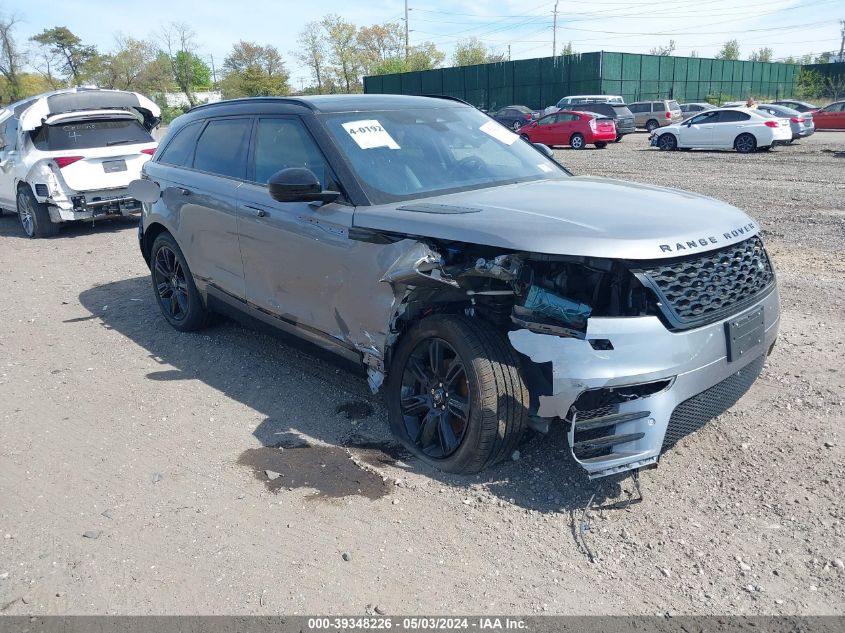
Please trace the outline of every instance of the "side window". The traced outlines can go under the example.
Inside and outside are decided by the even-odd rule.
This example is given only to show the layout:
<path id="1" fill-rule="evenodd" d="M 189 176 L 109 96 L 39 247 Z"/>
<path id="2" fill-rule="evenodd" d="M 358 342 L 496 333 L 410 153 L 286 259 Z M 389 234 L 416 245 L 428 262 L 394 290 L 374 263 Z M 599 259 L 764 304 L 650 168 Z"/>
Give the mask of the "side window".
<path id="1" fill-rule="evenodd" d="M 542 126 L 553 124 L 557 121 L 559 116 L 562 115 L 553 114 L 542 118 L 538 120 L 537 125 Z"/>
<path id="2" fill-rule="evenodd" d="M 634 103 L 636 104 L 630 104 L 629 107 L 632 113 L 641 113 L 646 111 L 646 107 L 645 104 L 638 104 Z"/>
<path id="3" fill-rule="evenodd" d="M 735 111 L 722 111 L 719 120 L 720 123 L 733 122 L 737 122 L 746 121 L 751 118 L 749 114 L 741 112 Z"/>
<path id="4" fill-rule="evenodd" d="M 2 131 L 2 141 L 4 145 L 0 150 L 6 152 L 15 151 L 17 144 L 18 119 L 12 115 L 5 124 Z"/>
<path id="5" fill-rule="evenodd" d="M 266 184 L 271 176 L 278 171 L 286 168 L 303 167 L 310 169 L 317 177 L 325 189 L 327 184 L 327 174 L 326 163 L 317 145 L 302 122 L 297 119 L 268 119 L 259 119 L 256 131 L 251 180 L 261 184 Z"/>
<path id="6" fill-rule="evenodd" d="M 247 149 L 252 122 L 251 119 L 219 119 L 210 121 L 197 142 L 193 165 L 195 169 L 234 178 L 245 179 Z"/>
<path id="7" fill-rule="evenodd" d="M 662 102 L 654 102 L 653 105 L 653 111 L 656 112 L 665 112 L 666 110 L 666 106 L 665 102 L 660 101 Z"/>
<path id="8" fill-rule="evenodd" d="M 719 112 L 706 112 L 696 116 L 691 119 L 691 124 L 713 123 L 718 121 Z"/>
<path id="9" fill-rule="evenodd" d="M 197 139 L 202 128 L 202 122 L 198 122 L 187 125 L 176 133 L 158 157 L 157 162 L 175 166 L 190 167 L 192 162 Z"/>

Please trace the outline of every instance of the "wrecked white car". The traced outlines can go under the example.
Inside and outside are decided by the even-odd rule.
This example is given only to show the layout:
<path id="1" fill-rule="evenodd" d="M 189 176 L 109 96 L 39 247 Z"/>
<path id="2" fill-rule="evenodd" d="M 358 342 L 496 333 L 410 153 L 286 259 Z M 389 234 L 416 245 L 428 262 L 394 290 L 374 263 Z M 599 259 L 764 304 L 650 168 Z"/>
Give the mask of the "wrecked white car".
<path id="1" fill-rule="evenodd" d="M 140 203 L 127 195 L 126 188 L 131 181 L 139 177 L 141 167 L 155 151 L 157 145 L 150 133 L 160 120 L 160 110 L 156 104 L 140 94 L 130 92 L 89 88 L 75 88 L 42 94 L 11 104 L 0 112 L 0 209 L 16 212 L 27 237 L 37 238 L 55 235 L 61 223 L 78 220 L 92 220 L 96 217 L 140 212 Z"/>
<path id="2" fill-rule="evenodd" d="M 593 478 L 655 464 L 662 451 L 732 405 L 757 378 L 778 331 L 779 303 L 774 272 L 753 220 L 734 207 L 688 192 L 599 178 L 574 177 L 542 148 L 531 145 L 472 107 L 449 98 L 361 95 L 301 98 L 246 99 L 202 106 L 179 118 L 130 191 L 145 203 L 139 235 L 142 254 L 150 265 L 154 293 L 165 318 L 179 331 L 200 328 L 210 311 L 245 313 L 364 364 L 372 389 L 385 391 L 392 430 L 418 457 L 448 472 L 472 473 L 511 455 L 524 430 L 566 423 L 572 455 Z"/>

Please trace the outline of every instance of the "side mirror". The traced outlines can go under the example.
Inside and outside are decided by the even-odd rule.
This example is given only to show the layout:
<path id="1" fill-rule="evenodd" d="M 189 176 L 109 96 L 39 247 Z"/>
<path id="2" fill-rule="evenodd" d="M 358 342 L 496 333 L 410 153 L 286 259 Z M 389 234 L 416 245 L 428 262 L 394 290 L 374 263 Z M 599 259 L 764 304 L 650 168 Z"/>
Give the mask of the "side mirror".
<path id="1" fill-rule="evenodd" d="M 554 154 L 553 150 L 546 145 L 539 143 L 533 143 L 534 147 L 540 151 L 548 158 L 553 158 Z"/>
<path id="2" fill-rule="evenodd" d="M 161 190 L 159 185 L 154 181 L 146 179 L 137 179 L 130 182 L 127 189 L 128 196 L 141 202 L 150 203 L 155 203 L 161 197 Z"/>
<path id="3" fill-rule="evenodd" d="M 335 200 L 340 196 L 339 192 L 323 190 L 317 176 L 308 168 L 289 168 L 277 172 L 271 176 L 268 182 L 269 191 L 272 198 L 279 202 L 318 202 L 329 203 Z"/>

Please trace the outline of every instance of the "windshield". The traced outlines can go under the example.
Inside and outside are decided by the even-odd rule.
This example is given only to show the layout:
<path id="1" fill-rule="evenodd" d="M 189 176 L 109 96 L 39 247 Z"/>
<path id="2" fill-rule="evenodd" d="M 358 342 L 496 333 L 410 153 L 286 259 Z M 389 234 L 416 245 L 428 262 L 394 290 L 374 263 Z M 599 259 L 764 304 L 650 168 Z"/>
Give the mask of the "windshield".
<path id="1" fill-rule="evenodd" d="M 61 151 L 136 144 L 153 142 L 152 137 L 135 118 L 131 119 L 66 121 L 55 125 L 43 125 L 31 133 L 32 141 L 36 148 L 42 151 Z"/>
<path id="2" fill-rule="evenodd" d="M 567 172 L 517 135 L 474 108 L 464 107 L 449 107 L 327 115 L 324 120 L 327 127 L 365 188 L 370 199 L 377 204 L 525 181 L 565 177 Z"/>

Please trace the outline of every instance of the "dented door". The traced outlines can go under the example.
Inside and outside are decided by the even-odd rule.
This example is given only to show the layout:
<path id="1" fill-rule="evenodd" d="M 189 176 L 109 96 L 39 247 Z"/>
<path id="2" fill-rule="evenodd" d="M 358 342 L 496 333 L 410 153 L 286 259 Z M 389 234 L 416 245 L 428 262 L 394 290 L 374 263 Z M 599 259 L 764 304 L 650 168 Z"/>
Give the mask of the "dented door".
<path id="1" fill-rule="evenodd" d="M 245 275 L 247 300 L 257 308 L 292 323 L 322 332 L 359 350 L 380 348 L 386 335 L 393 295 L 391 287 L 378 281 L 391 262 L 390 252 L 405 250 L 395 245 L 379 245 L 348 239 L 354 208 L 342 203 L 327 204 L 294 202 L 283 203 L 273 200 L 265 183 L 278 170 L 291 167 L 306 167 L 315 173 L 325 188 L 336 186 L 331 171 L 316 144 L 297 116 L 260 118 L 256 129 L 250 181 L 240 188 L 238 206 L 240 243 Z"/>

